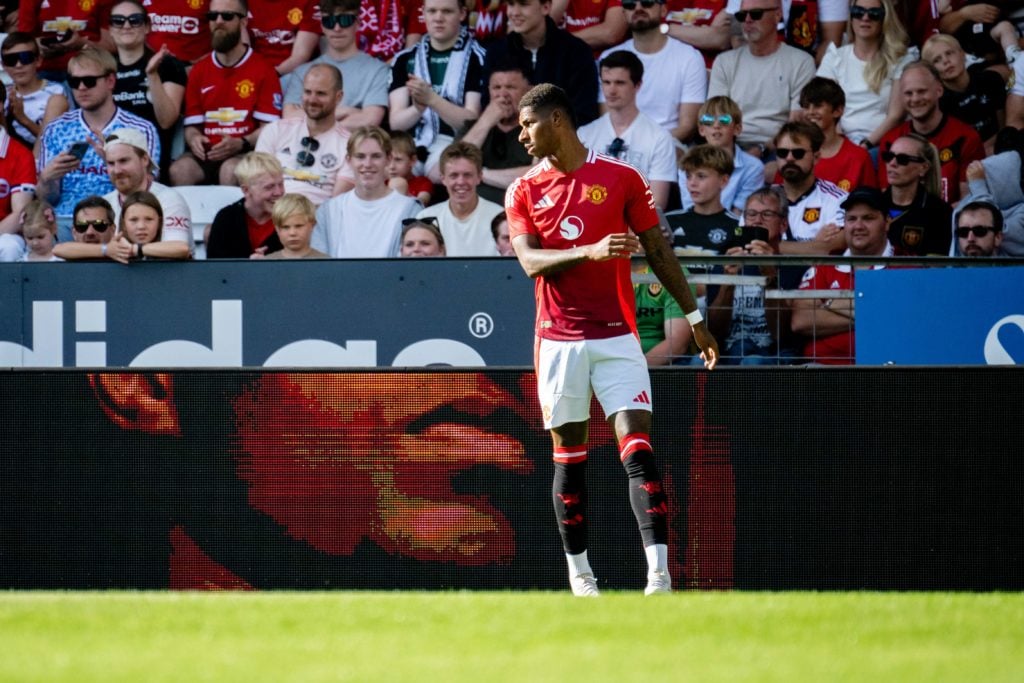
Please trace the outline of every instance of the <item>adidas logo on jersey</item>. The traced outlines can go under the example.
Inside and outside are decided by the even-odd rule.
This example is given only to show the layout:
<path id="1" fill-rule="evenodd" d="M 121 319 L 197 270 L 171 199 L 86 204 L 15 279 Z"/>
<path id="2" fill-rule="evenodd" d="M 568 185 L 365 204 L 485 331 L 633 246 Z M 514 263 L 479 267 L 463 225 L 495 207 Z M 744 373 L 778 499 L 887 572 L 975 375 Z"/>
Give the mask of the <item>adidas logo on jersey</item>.
<path id="1" fill-rule="evenodd" d="M 554 202 L 545 194 L 538 202 L 534 204 L 533 208 L 537 210 L 542 209 L 550 208 L 554 206 Z"/>
<path id="2" fill-rule="evenodd" d="M 646 405 L 650 405 L 651 403 L 650 399 L 647 392 L 644 391 L 639 394 L 633 399 L 633 403 L 637 403 Z"/>

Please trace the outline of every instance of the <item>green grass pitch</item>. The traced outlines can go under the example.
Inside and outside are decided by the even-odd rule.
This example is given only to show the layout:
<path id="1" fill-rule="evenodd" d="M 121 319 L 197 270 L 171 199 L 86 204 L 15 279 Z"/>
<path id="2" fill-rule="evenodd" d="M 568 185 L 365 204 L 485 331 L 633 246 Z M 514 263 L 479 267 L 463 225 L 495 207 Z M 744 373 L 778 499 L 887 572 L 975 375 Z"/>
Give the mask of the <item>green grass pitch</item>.
<path id="1" fill-rule="evenodd" d="M 684 592 L 648 598 L 633 592 L 606 592 L 597 600 L 574 599 L 566 592 L 377 592 L 267 593 L 0 592 L 0 681 L 219 681 L 555 681 L 562 683 L 601 681 L 786 682 L 991 682 L 1024 680 L 1024 595 L 999 593 L 806 593 Z"/>

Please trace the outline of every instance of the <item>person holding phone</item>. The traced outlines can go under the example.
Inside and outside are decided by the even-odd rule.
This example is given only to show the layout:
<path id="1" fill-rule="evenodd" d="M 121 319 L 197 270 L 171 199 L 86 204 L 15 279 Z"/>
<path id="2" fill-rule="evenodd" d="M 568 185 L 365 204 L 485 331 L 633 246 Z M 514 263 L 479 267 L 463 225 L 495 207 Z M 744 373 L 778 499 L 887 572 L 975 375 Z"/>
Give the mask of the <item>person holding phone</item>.
<path id="1" fill-rule="evenodd" d="M 153 124 L 117 106 L 113 98 L 116 75 L 116 62 L 109 52 L 87 47 L 73 57 L 68 66 L 68 84 L 80 109 L 64 113 L 43 129 L 37 166 L 39 172 L 38 195 L 52 204 L 59 218 L 58 237 L 61 242 L 71 241 L 70 217 L 78 201 L 91 195 L 103 195 L 115 189 L 108 175 L 103 152 L 103 139 L 120 128 L 133 128 L 143 133 L 151 159 L 160 159 L 160 144 L 157 131 Z"/>
<path id="2" fill-rule="evenodd" d="M 709 330 L 717 338 L 725 339 L 719 363 L 730 365 L 765 365 L 784 364 L 787 358 L 795 357 L 796 352 L 789 340 L 789 308 L 767 305 L 764 290 L 778 287 L 778 268 L 770 265 L 754 266 L 730 265 L 714 267 L 714 274 L 762 276 L 766 285 L 707 285 L 707 318 Z M 788 201 L 781 187 L 773 186 L 756 190 L 748 199 L 742 216 L 746 243 L 726 250 L 726 255 L 752 255 L 763 256 L 778 255 L 782 235 L 788 228 Z"/>

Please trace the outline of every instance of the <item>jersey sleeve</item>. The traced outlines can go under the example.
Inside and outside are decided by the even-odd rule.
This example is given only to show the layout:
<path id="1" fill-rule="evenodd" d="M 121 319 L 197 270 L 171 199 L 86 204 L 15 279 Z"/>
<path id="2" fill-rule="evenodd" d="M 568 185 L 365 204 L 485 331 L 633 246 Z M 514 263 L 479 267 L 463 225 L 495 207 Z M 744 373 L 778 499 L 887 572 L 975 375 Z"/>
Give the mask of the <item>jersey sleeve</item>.
<path id="1" fill-rule="evenodd" d="M 204 124 L 205 114 L 200 87 L 205 81 L 205 68 L 208 61 L 204 59 L 194 66 L 186 84 L 184 115 L 184 125 L 200 125 Z"/>
<path id="2" fill-rule="evenodd" d="M 516 179 L 506 192 L 505 207 L 509 230 L 510 240 L 520 235 L 525 234 L 538 234 L 536 227 L 529 214 L 529 196 L 522 179 Z"/>
<path id="3" fill-rule="evenodd" d="M 37 175 L 34 156 L 27 148 L 11 140 L 8 149 L 8 154 L 12 162 L 9 168 L 9 177 L 5 180 L 9 183 L 11 193 L 24 192 L 34 192 L 36 187 Z"/>
<path id="4" fill-rule="evenodd" d="M 626 179 L 626 187 L 629 187 L 625 209 L 625 220 L 634 233 L 640 233 L 658 225 L 659 221 L 652 192 L 648 182 L 641 172 L 634 169 L 628 169 Z"/>
<path id="5" fill-rule="evenodd" d="M 267 64 L 266 69 L 266 74 L 262 80 L 261 86 L 257 98 L 256 108 L 253 114 L 253 118 L 262 122 L 269 122 L 279 119 L 283 110 L 280 79 L 275 70 Z"/>

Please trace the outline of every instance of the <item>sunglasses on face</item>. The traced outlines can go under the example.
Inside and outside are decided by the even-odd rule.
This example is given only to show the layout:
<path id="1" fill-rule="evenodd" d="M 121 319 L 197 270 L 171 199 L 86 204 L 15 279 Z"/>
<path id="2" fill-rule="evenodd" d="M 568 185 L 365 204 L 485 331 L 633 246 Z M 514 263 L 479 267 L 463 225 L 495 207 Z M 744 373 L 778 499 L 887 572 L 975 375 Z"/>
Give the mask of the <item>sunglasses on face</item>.
<path id="1" fill-rule="evenodd" d="M 911 163 L 923 163 L 926 161 L 923 157 L 900 153 L 894 153 L 890 151 L 880 153 L 882 160 L 887 164 L 895 161 L 898 166 L 905 166 Z"/>
<path id="2" fill-rule="evenodd" d="M 733 121 L 732 115 L 724 114 L 716 116 L 708 114 L 700 116 L 699 121 L 700 125 L 711 126 L 716 122 L 722 125 L 730 125 Z"/>
<path id="3" fill-rule="evenodd" d="M 768 9 L 754 9 L 750 10 L 743 10 L 737 11 L 734 16 L 738 22 L 745 22 L 748 16 L 754 21 L 759 21 L 764 17 L 765 13 L 769 11 Z"/>
<path id="4" fill-rule="evenodd" d="M 785 159 L 791 157 L 795 160 L 802 160 L 809 150 L 802 148 L 790 148 L 778 147 L 776 150 L 776 154 L 779 159 Z"/>
<path id="5" fill-rule="evenodd" d="M 967 239 L 972 232 L 977 238 L 983 238 L 996 231 L 993 226 L 967 226 L 956 228 L 956 234 L 959 239 Z"/>
<path id="6" fill-rule="evenodd" d="M 5 67 L 13 67 L 17 65 L 29 65 L 36 61 L 37 57 L 36 53 L 29 51 L 21 51 L 2 54 L 0 60 Z"/>
<path id="7" fill-rule="evenodd" d="M 871 8 L 865 8 L 858 5 L 853 5 L 850 9 L 850 16 L 854 19 L 862 19 L 865 17 L 872 21 L 882 21 L 885 16 L 885 11 L 883 7 Z"/>
<path id="8" fill-rule="evenodd" d="M 67 85 L 73 90 L 77 90 L 80 86 L 84 85 L 87 90 L 93 88 L 97 85 L 98 81 L 106 77 L 106 74 L 102 75 L 74 76 L 69 75 L 67 78 Z"/>
<path id="9" fill-rule="evenodd" d="M 81 233 L 85 233 L 91 228 L 100 233 L 105 232 L 111 225 L 108 221 L 100 219 L 95 220 L 83 221 L 76 221 L 73 226 L 76 232 Z"/>
<path id="10" fill-rule="evenodd" d="M 644 8 L 649 9 L 656 5 L 661 4 L 659 0 L 636 0 L 623 0 L 621 4 L 624 10 L 631 11 L 635 9 L 638 4 Z"/>
<path id="11" fill-rule="evenodd" d="M 224 22 L 229 22 L 234 20 L 243 18 L 245 15 L 239 12 L 225 11 L 208 11 L 205 15 L 207 21 L 211 23 L 219 19 Z"/>
<path id="12" fill-rule="evenodd" d="M 143 26 L 146 22 L 146 15 L 141 13 L 133 13 L 129 15 L 123 15 L 115 14 L 110 16 L 110 23 L 112 27 L 123 28 L 126 24 L 133 28 L 137 28 Z"/>
<path id="13" fill-rule="evenodd" d="M 323 15 L 321 21 L 323 27 L 329 30 L 337 27 L 344 28 L 348 28 L 354 25 L 358 18 L 356 14 L 336 14 L 334 15 Z"/>
<path id="14" fill-rule="evenodd" d="M 296 160 L 301 166 L 308 167 L 314 165 L 316 160 L 313 153 L 318 150 L 320 145 L 319 141 L 311 137 L 302 137 L 300 143 L 304 149 L 296 155 Z"/>

